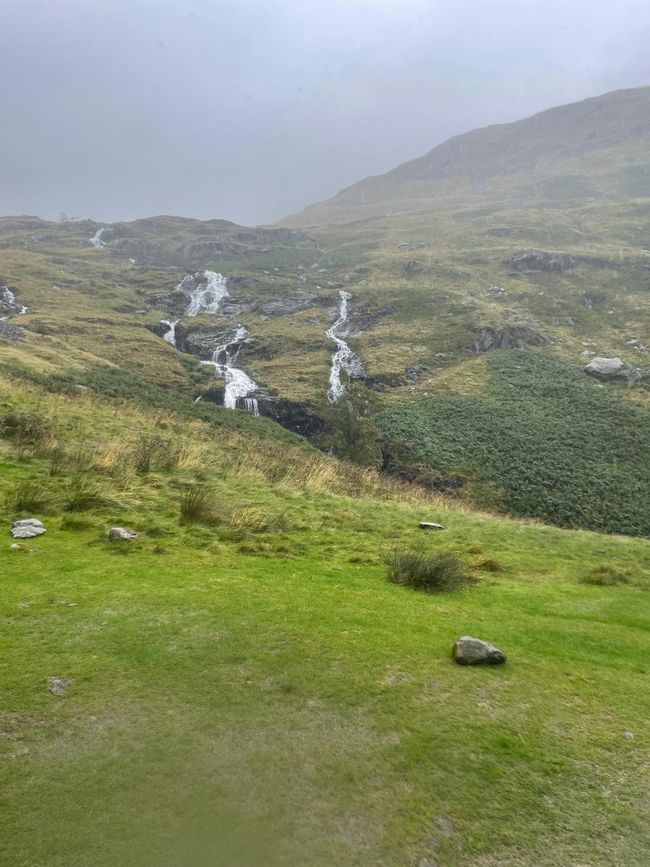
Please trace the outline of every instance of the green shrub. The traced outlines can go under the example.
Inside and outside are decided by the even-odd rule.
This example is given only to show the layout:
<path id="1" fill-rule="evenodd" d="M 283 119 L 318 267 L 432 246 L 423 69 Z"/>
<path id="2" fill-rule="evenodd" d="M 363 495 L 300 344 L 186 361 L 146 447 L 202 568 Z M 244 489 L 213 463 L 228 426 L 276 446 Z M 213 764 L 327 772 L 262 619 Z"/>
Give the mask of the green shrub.
<path id="1" fill-rule="evenodd" d="M 390 558 L 389 563 L 388 581 L 409 587 L 420 591 L 430 593 L 455 591 L 471 584 L 478 583 L 476 579 L 469 575 L 462 560 L 453 552 L 440 552 L 429 554 L 423 551 L 394 551 Z"/>
<path id="2" fill-rule="evenodd" d="M 216 498 L 212 490 L 203 484 L 195 484 L 188 487 L 182 494 L 180 500 L 180 521 L 186 523 L 217 523 L 217 503 Z"/>

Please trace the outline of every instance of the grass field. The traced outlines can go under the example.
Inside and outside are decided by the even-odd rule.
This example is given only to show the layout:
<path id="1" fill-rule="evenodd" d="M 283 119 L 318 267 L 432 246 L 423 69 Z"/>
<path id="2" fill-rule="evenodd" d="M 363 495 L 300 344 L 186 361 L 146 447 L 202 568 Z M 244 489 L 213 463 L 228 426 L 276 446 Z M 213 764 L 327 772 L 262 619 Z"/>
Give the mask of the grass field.
<path id="1" fill-rule="evenodd" d="M 644 540 L 551 528 L 442 506 L 441 501 L 343 465 L 302 445 L 270 439 L 264 423 L 239 430 L 93 398 L 56 396 L 5 381 L 1 412 L 35 412 L 47 421 L 52 437 L 37 448 L 2 439 L 1 494 L 5 499 L 5 544 L 0 548 L 2 635 L 2 796 L 0 859 L 6 865 L 236 865 L 427 865 L 523 867 L 643 865 L 649 848 L 647 646 L 650 615 L 650 544 Z M 455 594 L 425 595 L 388 583 L 385 560 L 395 549 L 420 549 L 456 552 L 480 583 Z M 452 641 L 465 632 L 493 641 L 509 655 L 503 668 L 460 668 L 450 658 Z M 38 492 L 48 534 L 10 550 L 9 520 L 34 512 L 14 504 Z M 159 455 L 146 473 L 134 470 L 137 443 L 154 432 L 179 446 L 173 462 Z M 196 524 L 179 521 L 180 497 L 194 484 L 214 493 L 209 511 Z M 114 524 L 131 526 L 142 535 L 132 544 L 109 544 L 105 531 Z M 417 529 L 420 519 L 440 520 L 447 529 L 431 536 Z M 70 680 L 59 696 L 47 691 L 51 676 Z M 81 465 L 89 497 L 78 496 Z"/>

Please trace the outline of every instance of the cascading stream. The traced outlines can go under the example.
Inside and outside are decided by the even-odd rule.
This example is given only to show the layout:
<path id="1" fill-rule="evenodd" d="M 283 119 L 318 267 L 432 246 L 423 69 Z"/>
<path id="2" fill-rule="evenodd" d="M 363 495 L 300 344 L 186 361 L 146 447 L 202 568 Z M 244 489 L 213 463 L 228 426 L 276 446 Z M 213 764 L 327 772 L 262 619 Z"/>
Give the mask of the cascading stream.
<path id="1" fill-rule="evenodd" d="M 259 412 L 257 399 L 251 396 L 257 389 L 257 384 L 242 370 L 235 366 L 242 346 L 249 339 L 249 332 L 244 326 L 238 325 L 230 341 L 214 349 L 211 361 L 202 361 L 201 364 L 213 366 L 217 375 L 225 378 L 224 408 L 235 409 L 239 406 L 257 416 Z M 195 275 L 187 275 L 176 288 L 188 295 L 190 300 L 185 312 L 187 316 L 193 317 L 203 314 L 215 315 L 219 313 L 222 300 L 228 296 L 227 279 L 217 272 L 207 271 L 202 273 L 203 281 L 196 285 Z M 169 328 L 162 337 L 173 346 L 176 346 L 176 326 L 180 320 L 161 320 Z"/>
<path id="2" fill-rule="evenodd" d="M 100 249 L 105 246 L 105 243 L 102 239 L 102 234 L 107 231 L 106 227 L 102 227 L 89 239 L 89 243 L 96 249 Z"/>
<path id="3" fill-rule="evenodd" d="M 362 375 L 363 371 L 361 361 L 350 348 L 343 337 L 347 337 L 348 306 L 352 296 L 349 292 L 342 290 L 338 293 L 340 298 L 339 314 L 338 318 L 326 332 L 326 336 L 336 344 L 337 348 L 332 358 L 329 382 L 328 399 L 330 403 L 337 403 L 344 395 L 347 385 L 341 379 L 341 373 L 345 372 L 349 378 Z"/>

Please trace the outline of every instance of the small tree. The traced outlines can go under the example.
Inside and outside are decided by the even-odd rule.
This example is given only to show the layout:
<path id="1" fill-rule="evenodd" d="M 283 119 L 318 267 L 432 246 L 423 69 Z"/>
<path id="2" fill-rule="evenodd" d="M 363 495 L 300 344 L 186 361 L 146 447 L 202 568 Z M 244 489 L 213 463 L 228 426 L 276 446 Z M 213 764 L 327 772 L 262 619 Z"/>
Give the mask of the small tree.
<path id="1" fill-rule="evenodd" d="M 319 439 L 320 448 L 328 449 L 338 456 L 368 467 L 379 467 L 382 460 L 378 429 L 371 418 L 375 408 L 374 403 L 365 388 L 354 385 L 349 387 L 343 399 L 331 407 L 328 416 L 326 429 Z"/>

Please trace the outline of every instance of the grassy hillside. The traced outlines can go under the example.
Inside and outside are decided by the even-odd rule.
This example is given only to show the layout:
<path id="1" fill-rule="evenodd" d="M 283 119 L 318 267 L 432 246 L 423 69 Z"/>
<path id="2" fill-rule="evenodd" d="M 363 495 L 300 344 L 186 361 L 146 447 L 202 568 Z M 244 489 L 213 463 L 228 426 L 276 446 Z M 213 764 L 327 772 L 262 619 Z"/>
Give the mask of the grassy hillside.
<path id="1" fill-rule="evenodd" d="M 644 758 L 647 754 L 647 633 L 650 610 L 650 546 L 643 540 L 558 529 L 469 512 L 322 455 L 296 439 L 277 440 L 269 422 L 215 409 L 210 420 L 95 397 L 92 390 L 56 395 L 21 379 L 1 379 L 0 493 L 6 522 L 27 515 L 42 518 L 49 533 L 10 550 L 8 534 L 2 550 L 2 825 L 0 861 L 14 865 L 295 865 L 435 864 L 555 867 L 559 864 L 641 865 L 649 846 Z M 480 583 L 456 594 L 426 595 L 387 582 L 385 560 L 392 550 L 454 551 Z M 451 643 L 462 633 L 476 634 L 497 643 L 509 656 L 503 668 L 458 668 L 450 658 Z M 209 494 L 194 520 L 180 520 L 188 489 Z M 105 532 L 114 524 L 130 526 L 141 534 L 134 543 L 108 543 Z M 431 536 L 416 528 L 420 519 L 440 520 L 447 529 Z M 69 683 L 56 695 L 48 691 L 48 677 Z M 247 419 L 245 429 L 219 423 L 219 417 Z"/>

